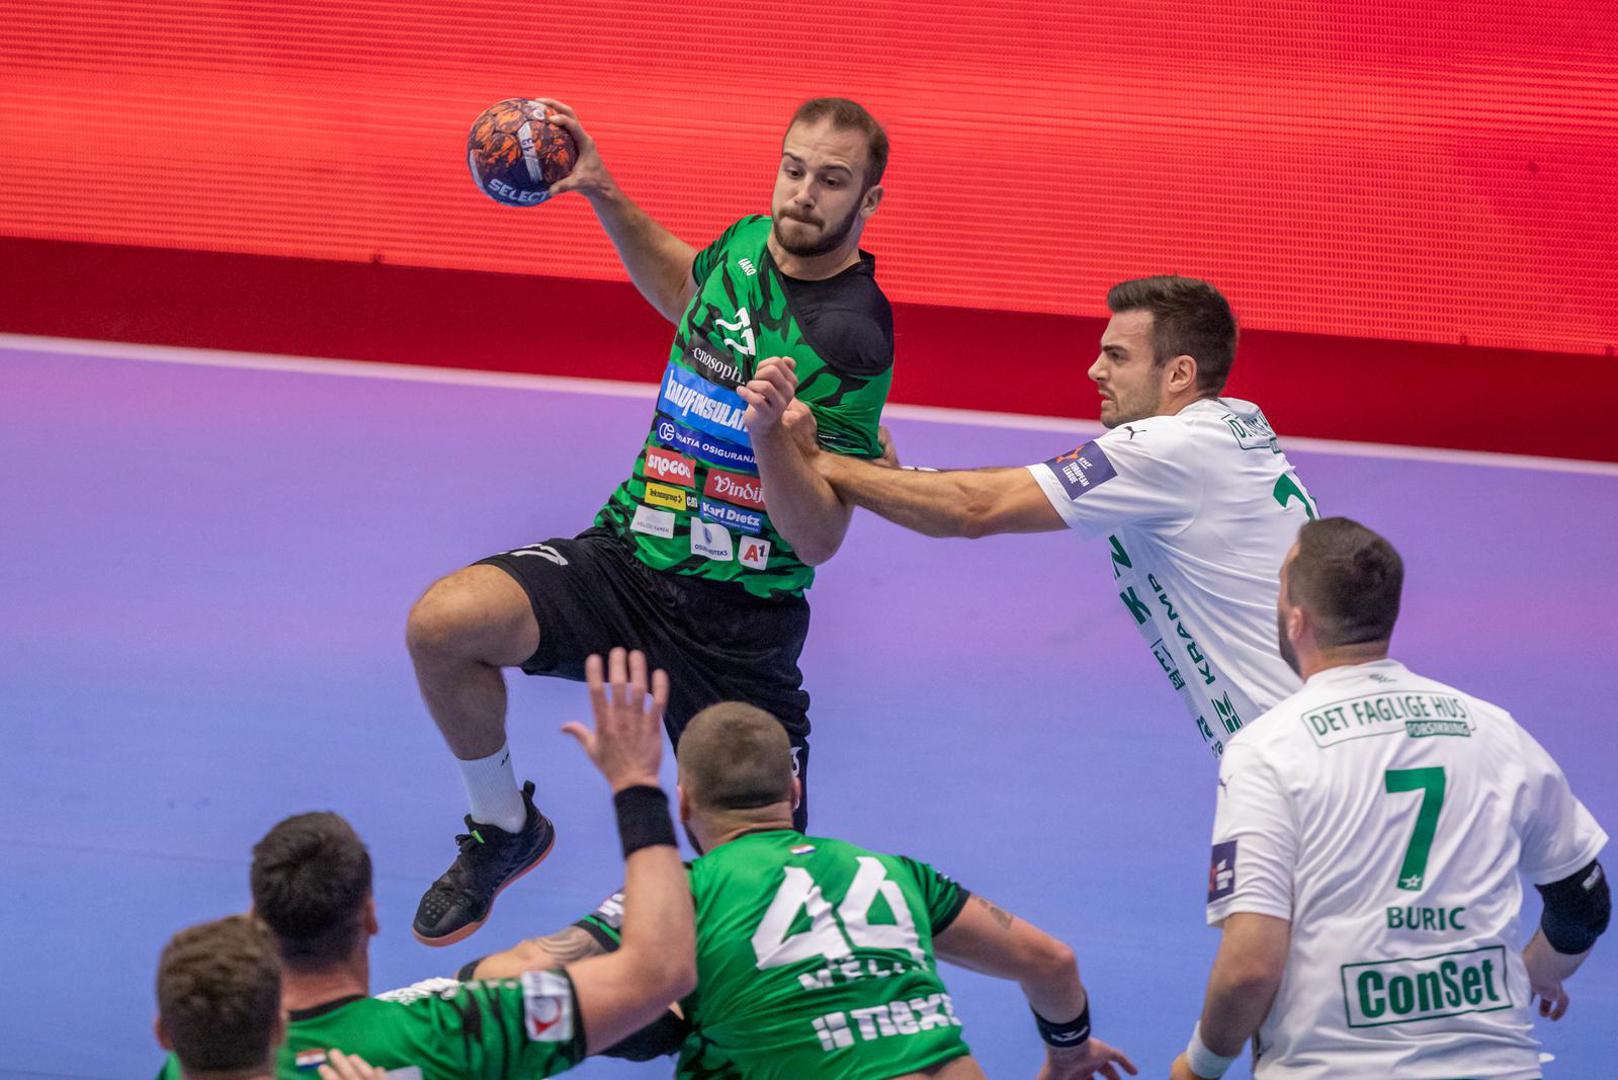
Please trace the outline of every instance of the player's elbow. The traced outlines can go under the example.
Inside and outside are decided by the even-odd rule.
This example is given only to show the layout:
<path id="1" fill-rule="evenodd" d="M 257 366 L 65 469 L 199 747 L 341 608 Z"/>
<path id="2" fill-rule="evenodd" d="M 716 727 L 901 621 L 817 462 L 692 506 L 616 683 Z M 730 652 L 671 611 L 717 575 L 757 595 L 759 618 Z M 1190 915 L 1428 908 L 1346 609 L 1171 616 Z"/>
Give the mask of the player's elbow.
<path id="1" fill-rule="evenodd" d="M 675 1001 L 683 998 L 695 990 L 697 977 L 693 943 L 687 938 L 679 946 L 662 950 L 654 974 L 664 1001 Z"/>
<path id="2" fill-rule="evenodd" d="M 794 551 L 802 562 L 811 567 L 816 567 L 830 560 L 840 548 L 841 536 L 834 540 L 828 541 L 811 541 L 803 545 L 794 545 Z"/>
<path id="3" fill-rule="evenodd" d="M 1030 965 L 1039 979 L 1048 983 L 1056 983 L 1074 977 L 1077 972 L 1077 960 L 1073 949 L 1064 942 L 1047 935 L 1032 950 Z"/>
<path id="4" fill-rule="evenodd" d="M 1269 1000 L 1278 991 L 1284 971 L 1284 964 L 1279 964 L 1266 957 L 1254 956 L 1239 959 L 1222 964 L 1219 980 L 1222 989 L 1232 996 Z"/>
<path id="5" fill-rule="evenodd" d="M 998 500 L 986 494 L 963 497 L 958 504 L 954 533 L 958 537 L 969 539 L 979 539 L 1001 532 L 1001 512 Z"/>

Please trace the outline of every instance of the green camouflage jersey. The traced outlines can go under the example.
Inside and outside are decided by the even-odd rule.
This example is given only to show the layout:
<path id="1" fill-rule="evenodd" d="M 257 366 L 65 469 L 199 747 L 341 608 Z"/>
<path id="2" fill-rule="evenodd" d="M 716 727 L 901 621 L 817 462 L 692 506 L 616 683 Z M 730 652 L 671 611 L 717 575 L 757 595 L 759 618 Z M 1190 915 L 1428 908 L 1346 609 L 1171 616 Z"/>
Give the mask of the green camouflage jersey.
<path id="1" fill-rule="evenodd" d="M 461 1080 L 465 1078 L 548 1077 L 572 1068 L 585 1056 L 585 1040 L 572 982 L 562 971 L 529 972 L 518 979 L 461 983 L 440 978 L 375 997 L 355 997 L 291 1014 L 286 1039 L 277 1056 L 277 1080 L 314 1080 L 330 1049 L 358 1055 L 372 1065 L 392 1071 L 402 1080 Z M 179 1064 L 171 1054 L 158 1080 L 181 1080 Z"/>
<path id="2" fill-rule="evenodd" d="M 888 310 L 873 278 L 869 255 L 827 283 L 786 282 L 766 247 L 773 223 L 767 216 L 749 216 L 735 223 L 695 258 L 692 272 L 697 288 L 678 325 L 650 430 L 631 477 L 617 488 L 595 521 L 630 543 L 640 561 L 654 569 L 738 584 L 761 599 L 802 594 L 815 575 L 773 527 L 743 417 L 746 405 L 735 389 L 751 378 L 761 360 L 778 355 L 794 358 L 799 382 L 797 396 L 813 409 L 825 449 L 869 458 L 879 456 L 878 421 L 891 384 L 891 338 L 886 356 L 860 363 L 828 320 L 808 320 L 801 299 L 842 278 L 866 304 Z M 836 315 L 859 319 L 845 304 Z"/>
<path id="3" fill-rule="evenodd" d="M 748 834 L 696 860 L 690 868 L 697 927 L 697 989 L 681 1003 L 692 1030 L 681 1050 L 677 1076 L 710 1080 L 723 1077 L 791 1080 L 816 1076 L 876 1080 L 922 1070 L 969 1053 L 949 995 L 937 973 L 932 940 L 962 911 L 970 893 L 928 865 L 907 858 L 874 853 L 843 842 L 782 829 Z M 604 944 L 616 944 L 621 902 L 614 897 L 580 924 Z"/>

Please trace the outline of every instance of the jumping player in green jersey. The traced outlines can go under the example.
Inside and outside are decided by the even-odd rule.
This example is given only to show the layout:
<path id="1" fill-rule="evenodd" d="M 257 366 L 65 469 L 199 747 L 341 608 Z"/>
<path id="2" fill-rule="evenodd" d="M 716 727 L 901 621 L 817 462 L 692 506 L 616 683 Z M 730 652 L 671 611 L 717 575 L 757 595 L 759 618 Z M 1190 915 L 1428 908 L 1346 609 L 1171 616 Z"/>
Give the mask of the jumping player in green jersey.
<path id="1" fill-rule="evenodd" d="M 962 1034 L 962 1023 L 936 967 L 939 958 L 1020 983 L 1048 1046 L 1042 1078 L 1063 1080 L 1137 1072 L 1127 1057 L 1090 1035 L 1089 1001 L 1069 947 L 966 890 L 924 863 L 802 833 L 792 827 L 792 807 L 801 786 L 789 773 L 785 734 L 772 716 L 752 706 L 726 702 L 703 710 L 687 727 L 679 760 L 680 813 L 692 843 L 703 855 L 690 866 L 697 917 L 697 988 L 679 1004 L 683 1025 L 665 1048 L 680 1048 L 679 1077 L 784 1080 L 818 1076 L 865 1080 L 899 1077 L 981 1077 Z M 618 947 L 621 896 L 571 928 L 474 963 L 468 975 L 509 977 L 554 963 L 558 952 L 582 955 Z"/>
<path id="2" fill-rule="evenodd" d="M 417 1069 L 422 1080 L 553 1076 L 574 1066 L 588 1054 L 606 1049 L 663 1015 L 668 1002 L 694 985 L 692 902 L 666 798 L 656 784 L 662 749 L 661 717 L 668 692 L 665 673 L 656 672 L 648 704 L 645 656 L 615 650 L 610 658 L 610 688 L 599 655 L 586 664 L 596 726 L 568 725 L 613 788 L 632 899 L 625 914 L 624 952 L 502 979 L 463 984 L 441 979 L 375 997 L 369 996 L 368 938 L 378 932 L 369 854 L 350 826 L 334 813 L 304 814 L 282 821 L 255 847 L 251 875 L 254 913 L 268 926 L 280 953 L 283 975 L 280 1002 L 289 1015 L 276 1063 L 276 1076 L 306 1079 L 336 1048 L 384 1069 Z M 161 1078 L 180 1078 L 181 1062 L 171 1058 Z"/>
<path id="3" fill-rule="evenodd" d="M 578 143 L 578 163 L 552 193 L 577 192 L 588 198 L 639 292 L 676 327 L 644 438 L 631 470 L 586 532 L 497 554 L 434 583 L 409 613 L 407 640 L 424 701 L 459 764 L 470 802 L 471 842 L 423 897 L 412 929 L 427 945 L 451 945 L 479 928 L 499 891 L 545 858 L 555 834 L 526 784 L 520 791 L 506 742 L 504 667 L 519 667 L 527 674 L 579 679 L 585 656 L 622 644 L 642 650 L 675 681 L 665 723 L 674 744 L 691 715 L 717 700 L 746 700 L 771 710 L 789 732 L 795 772 L 808 776 L 809 701 L 798 665 L 810 618 L 804 592 L 843 540 L 852 512 L 793 449 L 764 373 L 787 366 L 796 372 L 797 397 L 814 411 L 826 452 L 878 458 L 878 419 L 889 390 L 893 349 L 891 310 L 874 277 L 875 259 L 858 247 L 865 225 L 882 201 L 888 137 L 867 111 L 852 101 L 827 97 L 800 106 L 786 131 L 769 216 L 744 216 L 700 252 L 669 232 L 623 195 L 571 107 L 546 101 Z"/>

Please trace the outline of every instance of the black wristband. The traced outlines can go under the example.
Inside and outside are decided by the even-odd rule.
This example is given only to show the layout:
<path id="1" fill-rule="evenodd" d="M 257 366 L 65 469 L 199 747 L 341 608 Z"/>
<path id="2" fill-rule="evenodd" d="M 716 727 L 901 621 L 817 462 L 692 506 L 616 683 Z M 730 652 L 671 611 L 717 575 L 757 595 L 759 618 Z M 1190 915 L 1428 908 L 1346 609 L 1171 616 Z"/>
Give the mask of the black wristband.
<path id="1" fill-rule="evenodd" d="M 624 858 L 645 847 L 663 845 L 678 846 L 665 792 L 654 786 L 642 785 L 624 789 L 613 795 Z"/>
<path id="2" fill-rule="evenodd" d="M 1033 1013 L 1041 1037 L 1048 1045 L 1058 1048 L 1076 1047 L 1084 1044 L 1091 1037 L 1091 1028 L 1088 998 L 1085 1006 L 1076 1019 L 1066 1023 L 1054 1023 L 1045 1019 L 1036 1012 Z"/>

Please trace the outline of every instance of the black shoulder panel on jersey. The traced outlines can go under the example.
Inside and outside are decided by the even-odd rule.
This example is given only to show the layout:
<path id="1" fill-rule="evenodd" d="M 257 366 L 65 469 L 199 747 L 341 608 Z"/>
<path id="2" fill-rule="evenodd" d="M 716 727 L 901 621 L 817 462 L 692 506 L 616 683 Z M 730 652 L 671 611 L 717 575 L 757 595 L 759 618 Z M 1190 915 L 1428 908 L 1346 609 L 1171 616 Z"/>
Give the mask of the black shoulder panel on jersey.
<path id="1" fill-rule="evenodd" d="M 958 918 L 960 914 L 965 908 L 972 895 L 968 889 L 957 885 L 958 893 L 955 901 L 948 910 L 943 913 L 937 922 L 931 929 L 935 937 L 949 928 Z"/>
<path id="2" fill-rule="evenodd" d="M 780 276 L 789 306 L 807 342 L 827 365 L 844 374 L 868 378 L 879 376 L 892 366 L 894 355 L 892 308 L 874 277 L 874 257 L 862 251 L 860 261 L 829 279 L 813 281 Z"/>
<path id="3" fill-rule="evenodd" d="M 1541 926 L 1547 941 L 1556 952 L 1569 955 L 1582 953 L 1591 948 L 1597 939 L 1609 927 L 1611 912 L 1611 893 L 1609 884 L 1599 861 L 1594 861 L 1569 877 L 1549 885 L 1536 886 L 1544 901 Z"/>

